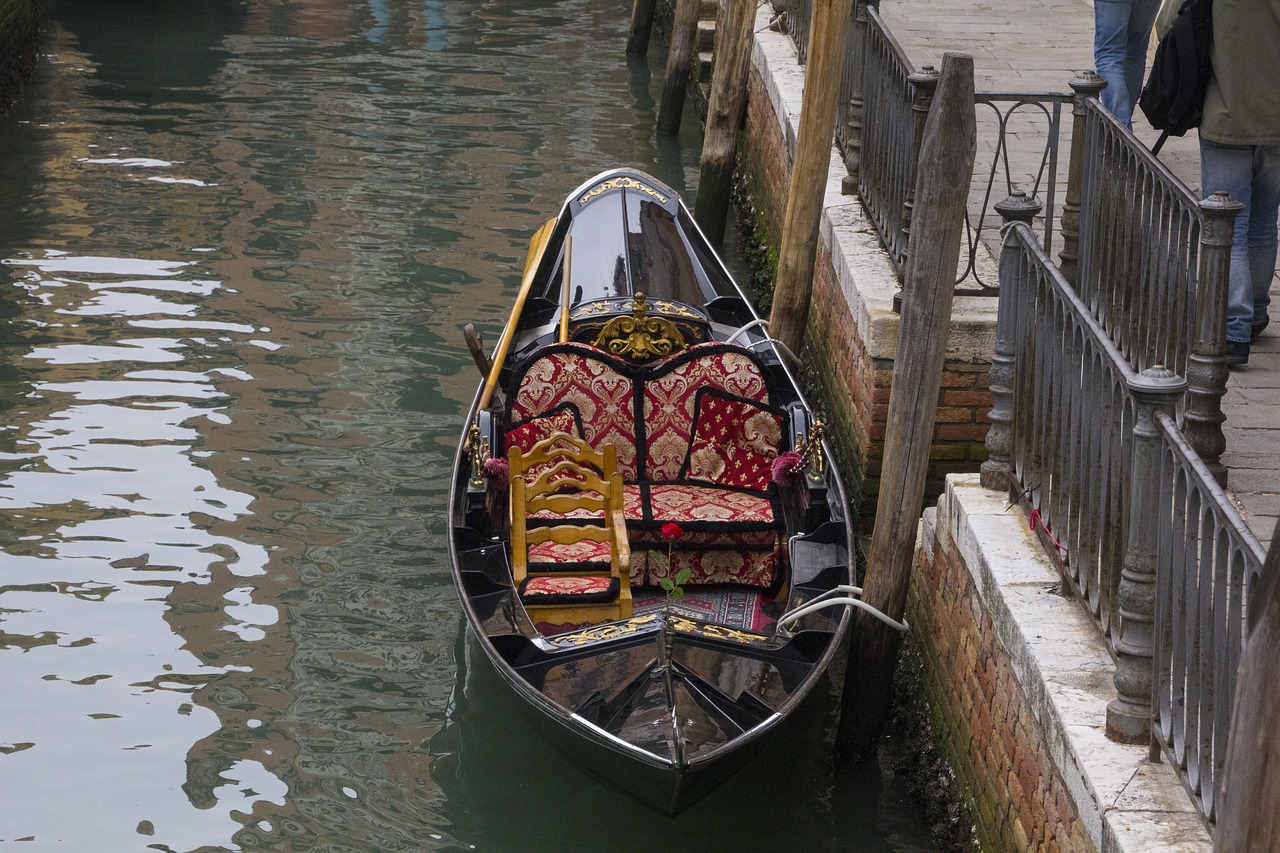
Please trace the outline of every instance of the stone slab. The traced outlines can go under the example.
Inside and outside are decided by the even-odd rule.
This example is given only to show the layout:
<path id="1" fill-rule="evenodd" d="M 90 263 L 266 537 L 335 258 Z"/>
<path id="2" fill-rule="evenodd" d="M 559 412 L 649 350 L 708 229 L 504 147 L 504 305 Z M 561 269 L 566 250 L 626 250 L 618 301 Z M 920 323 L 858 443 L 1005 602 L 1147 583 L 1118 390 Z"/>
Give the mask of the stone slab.
<path id="1" fill-rule="evenodd" d="M 1096 849 L 1110 853 L 1212 853 L 1212 842 L 1203 822 L 1171 767 L 1147 762 L 1147 747 L 1114 743 L 1105 737 L 1105 709 L 1114 696 L 1114 662 L 1097 627 L 1078 601 L 1056 594 L 1057 570 L 1043 555 L 1020 507 L 1006 509 L 1003 494 L 981 488 L 977 475 L 950 475 L 936 511 L 923 516 L 922 543 L 940 537 L 955 543 L 967 566 L 1034 715 L 1046 735 L 1050 753 Z"/>

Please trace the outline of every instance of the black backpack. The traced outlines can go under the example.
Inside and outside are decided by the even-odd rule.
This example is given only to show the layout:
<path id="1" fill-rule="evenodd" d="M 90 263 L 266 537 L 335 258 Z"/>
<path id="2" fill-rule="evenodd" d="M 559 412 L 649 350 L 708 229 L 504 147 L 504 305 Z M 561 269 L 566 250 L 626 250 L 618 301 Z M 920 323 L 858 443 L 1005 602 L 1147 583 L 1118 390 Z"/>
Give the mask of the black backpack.
<path id="1" fill-rule="evenodd" d="M 1203 116 L 1203 103 L 1211 72 L 1210 51 L 1212 40 L 1212 0 L 1185 0 L 1164 37 L 1159 41 L 1148 78 L 1137 103 L 1153 128 L 1163 131 L 1151 152 L 1158 154 L 1168 136 L 1182 136 L 1191 128 L 1198 127 Z"/>

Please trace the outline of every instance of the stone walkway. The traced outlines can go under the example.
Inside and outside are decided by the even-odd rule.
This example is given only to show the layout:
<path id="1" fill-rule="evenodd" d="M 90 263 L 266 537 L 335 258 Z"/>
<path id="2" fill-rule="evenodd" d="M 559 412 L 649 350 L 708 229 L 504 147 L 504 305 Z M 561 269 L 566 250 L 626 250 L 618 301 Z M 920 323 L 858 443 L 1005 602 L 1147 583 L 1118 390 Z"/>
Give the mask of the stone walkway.
<path id="1" fill-rule="evenodd" d="M 976 90 L 1015 92 L 1069 92 L 1068 82 L 1080 71 L 1092 69 L 1093 8 L 1091 1 L 1065 0 L 1049 9 L 1041 0 L 892 0 L 881 5 L 881 15 L 914 64 L 939 66 L 946 51 L 966 52 L 974 58 Z M 1254 345 L 1249 365 L 1231 371 L 1224 404 L 1227 447 L 1223 460 L 1230 470 L 1228 489 L 1242 515 L 1264 545 L 1269 543 L 1280 508 L 1280 288 L 1273 280 L 1273 328 Z M 1193 191 L 1200 192 L 1198 142 L 1194 130 L 1182 139 L 1169 139 L 1159 157 Z M 1152 145 L 1158 135 L 1138 112 L 1133 119 L 1136 136 Z M 1061 145 L 1060 193 L 1064 192 L 1068 140 Z M 988 164 L 995 134 L 986 134 Z M 978 168 L 982 168 L 983 142 L 979 142 Z M 1071 125 L 1069 111 L 1063 118 L 1065 130 Z M 1019 162 L 1027 169 L 1026 158 L 1011 164 L 1016 172 Z M 981 205 L 976 195 L 971 210 Z M 1002 186 L 993 202 L 1004 195 Z"/>

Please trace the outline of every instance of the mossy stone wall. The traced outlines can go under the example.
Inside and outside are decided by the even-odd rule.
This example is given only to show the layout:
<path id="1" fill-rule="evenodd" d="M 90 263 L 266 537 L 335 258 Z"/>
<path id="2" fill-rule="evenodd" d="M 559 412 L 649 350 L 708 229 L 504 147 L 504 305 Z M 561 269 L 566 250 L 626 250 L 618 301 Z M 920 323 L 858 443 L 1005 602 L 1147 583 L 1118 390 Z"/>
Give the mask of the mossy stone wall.
<path id="1" fill-rule="evenodd" d="M 7 113 L 15 102 L 35 63 L 38 31 L 38 21 L 36 0 L 0 0 L 0 115 Z"/>

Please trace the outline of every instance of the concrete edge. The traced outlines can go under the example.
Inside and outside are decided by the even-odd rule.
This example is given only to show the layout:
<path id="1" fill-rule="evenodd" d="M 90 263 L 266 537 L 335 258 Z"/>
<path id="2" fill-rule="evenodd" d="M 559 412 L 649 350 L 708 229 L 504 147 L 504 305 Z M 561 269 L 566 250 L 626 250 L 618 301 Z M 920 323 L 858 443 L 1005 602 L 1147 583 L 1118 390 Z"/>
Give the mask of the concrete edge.
<path id="1" fill-rule="evenodd" d="M 931 543 L 935 536 L 954 543 L 972 577 L 1033 714 L 1045 733 L 1050 754 L 1097 850 L 1103 853 L 1141 853 L 1159 851 L 1212 852 L 1212 840 L 1180 781 L 1168 765 L 1147 762 L 1147 747 L 1114 743 L 1105 737 L 1105 708 L 1116 695 L 1112 682 L 1114 662 L 1094 621 L 1076 601 L 1057 594 L 1058 574 L 1029 528 L 1026 515 L 1016 508 L 1006 511 L 1003 494 L 982 488 L 977 474 L 949 475 L 936 513 L 924 515 L 921 542 Z"/>
<path id="2" fill-rule="evenodd" d="M 840 152 L 833 145 L 819 236 L 820 244 L 830 253 L 837 277 L 859 333 L 870 358 L 892 360 L 896 354 L 899 317 L 893 311 L 893 297 L 899 288 L 896 272 L 861 204 L 853 197 L 842 194 L 842 185 L 846 172 Z M 786 144 L 789 164 L 793 161 L 804 88 L 804 67 L 799 65 L 796 47 L 790 36 L 768 29 L 772 8 L 767 3 L 757 9 L 752 61 L 761 77 Z M 988 363 L 994 350 L 996 299 L 985 297 L 957 297 L 953 307 L 952 323 L 945 354 L 947 360 Z M 985 270 L 991 270 L 993 262 L 989 257 L 981 261 Z"/>

